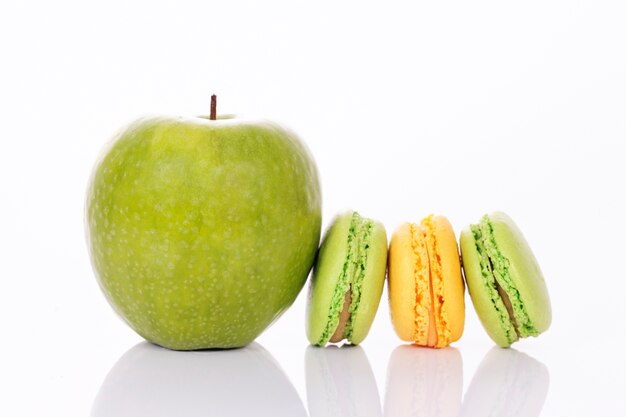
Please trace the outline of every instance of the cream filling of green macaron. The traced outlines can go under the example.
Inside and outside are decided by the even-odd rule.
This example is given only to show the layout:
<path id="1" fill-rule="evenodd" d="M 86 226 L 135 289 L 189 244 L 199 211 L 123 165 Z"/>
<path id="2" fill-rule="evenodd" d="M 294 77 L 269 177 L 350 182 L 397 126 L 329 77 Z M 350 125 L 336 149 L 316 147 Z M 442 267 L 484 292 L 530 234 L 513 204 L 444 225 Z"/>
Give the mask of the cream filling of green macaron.
<path id="1" fill-rule="evenodd" d="M 489 259 L 483 240 L 479 225 L 469 225 L 474 238 L 474 242 L 480 259 L 480 265 L 483 282 L 483 287 L 486 289 L 498 316 L 499 321 L 505 333 L 508 342 L 512 343 L 518 339 L 517 334 L 505 305 L 498 291 L 496 281 L 492 269 L 492 265 Z"/>
<path id="2" fill-rule="evenodd" d="M 509 341 L 515 341 L 519 337 L 537 336 L 539 333 L 533 325 L 519 293 L 511 278 L 509 268 L 509 261 L 498 248 L 491 223 L 488 216 L 484 216 L 479 225 L 472 225 L 471 229 L 481 258 L 480 262 L 483 278 L 496 308 L 503 321 Z M 509 309 L 498 291 L 498 287 L 508 297 Z"/>
<path id="3" fill-rule="evenodd" d="M 325 345 L 335 333 L 340 321 L 340 316 L 345 304 L 346 292 L 351 291 L 351 301 L 349 307 L 349 317 L 343 334 L 343 338 L 350 340 L 352 335 L 354 318 L 360 301 L 362 286 L 366 268 L 370 237 L 373 226 L 373 221 L 361 217 L 358 213 L 354 212 L 351 219 L 347 242 L 348 252 L 341 271 L 333 296 L 326 326 L 318 344 Z"/>

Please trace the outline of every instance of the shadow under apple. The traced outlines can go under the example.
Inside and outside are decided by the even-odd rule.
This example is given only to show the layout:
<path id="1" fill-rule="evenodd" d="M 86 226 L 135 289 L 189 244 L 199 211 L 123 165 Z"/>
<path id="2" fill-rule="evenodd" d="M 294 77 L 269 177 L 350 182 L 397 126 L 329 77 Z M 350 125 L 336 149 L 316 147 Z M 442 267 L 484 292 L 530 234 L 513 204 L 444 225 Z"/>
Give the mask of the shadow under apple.
<path id="1" fill-rule="evenodd" d="M 304 406 L 292 384 L 271 355 L 257 343 L 235 350 L 178 352 L 164 349 L 143 341 L 132 348 L 121 357 L 107 375 L 93 404 L 91 417 L 194 416 L 242 416 L 247 415 L 280 417 L 285 416 L 307 416 Z"/>

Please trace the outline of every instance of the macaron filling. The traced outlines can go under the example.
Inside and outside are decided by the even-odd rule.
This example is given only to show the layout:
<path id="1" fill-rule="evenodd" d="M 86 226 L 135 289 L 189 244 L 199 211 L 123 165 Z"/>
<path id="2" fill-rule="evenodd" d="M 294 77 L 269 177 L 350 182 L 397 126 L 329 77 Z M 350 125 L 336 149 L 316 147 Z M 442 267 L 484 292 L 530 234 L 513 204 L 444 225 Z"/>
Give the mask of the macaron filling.
<path id="1" fill-rule="evenodd" d="M 415 328 L 414 339 L 415 343 L 422 346 L 437 347 L 444 347 L 450 343 L 451 333 L 448 322 L 444 292 L 444 281 L 441 256 L 432 215 L 422 220 L 420 224 L 410 224 L 411 246 L 414 257 L 414 261 L 415 303 Z"/>
<path id="2" fill-rule="evenodd" d="M 362 286 L 366 268 L 370 237 L 373 227 L 373 221 L 362 217 L 355 211 L 352 216 L 347 239 L 347 256 L 345 260 L 333 294 L 331 305 L 329 310 L 327 324 L 317 345 L 324 345 L 331 340 L 334 344 L 344 339 L 351 340 L 354 318 L 360 302 Z"/>
<path id="3" fill-rule="evenodd" d="M 352 297 L 352 292 L 350 288 L 345 294 L 343 308 L 339 316 L 339 322 L 335 331 L 331 337 L 330 340 L 331 343 L 335 343 L 339 342 L 344 339 L 344 335 L 346 330 L 347 325 L 350 320 L 351 315 L 350 308 Z"/>
<path id="4" fill-rule="evenodd" d="M 413 270 L 414 271 L 415 293 L 416 298 L 414 315 L 415 319 L 415 331 L 413 340 L 419 345 L 425 346 L 436 343 L 436 333 L 434 327 L 430 325 L 434 320 L 434 311 L 432 305 L 432 300 L 429 265 L 428 252 L 423 236 L 422 229 L 418 224 L 410 223 L 411 246 L 414 256 L 415 264 Z"/>
<path id="5" fill-rule="evenodd" d="M 424 235 L 428 254 L 429 268 L 430 290 L 432 317 L 430 327 L 436 329 L 436 333 L 435 341 L 429 340 L 429 346 L 436 347 L 441 347 L 449 345 L 450 331 L 447 321 L 446 307 L 443 292 L 443 276 L 440 253 L 432 215 L 422 220 L 420 225 Z"/>
<path id="6" fill-rule="evenodd" d="M 521 337 L 519 331 L 517 323 L 510 299 L 507 294 L 498 283 L 497 280 L 495 282 L 496 288 L 504 304 L 507 311 L 512 324 L 518 337 Z"/>
<path id="7" fill-rule="evenodd" d="M 511 343 L 522 337 L 535 336 L 540 334 L 533 325 L 519 293 L 512 280 L 509 269 L 510 262 L 499 249 L 496 242 L 492 224 L 488 216 L 484 216 L 479 224 L 470 226 L 480 258 L 480 264 L 484 285 L 487 289 L 506 335 L 507 340 Z"/>

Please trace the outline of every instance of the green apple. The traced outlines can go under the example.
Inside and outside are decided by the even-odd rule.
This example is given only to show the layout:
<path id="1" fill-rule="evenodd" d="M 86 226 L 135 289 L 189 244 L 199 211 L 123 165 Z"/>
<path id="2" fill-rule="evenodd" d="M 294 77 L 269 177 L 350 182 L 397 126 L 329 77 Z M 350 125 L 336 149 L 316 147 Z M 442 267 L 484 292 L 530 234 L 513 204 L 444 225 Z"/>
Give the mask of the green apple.
<path id="1" fill-rule="evenodd" d="M 302 288 L 311 269 L 319 242 L 321 222 L 321 194 L 316 166 L 305 146 L 293 133 L 271 122 L 240 120 L 234 117 L 212 118 L 153 117 L 141 119 L 131 124 L 114 137 L 95 167 L 88 189 L 86 207 L 87 240 L 96 277 L 105 296 L 116 311 L 136 332 L 149 341 L 171 349 L 182 350 L 241 347 L 250 343 L 291 305 Z"/>

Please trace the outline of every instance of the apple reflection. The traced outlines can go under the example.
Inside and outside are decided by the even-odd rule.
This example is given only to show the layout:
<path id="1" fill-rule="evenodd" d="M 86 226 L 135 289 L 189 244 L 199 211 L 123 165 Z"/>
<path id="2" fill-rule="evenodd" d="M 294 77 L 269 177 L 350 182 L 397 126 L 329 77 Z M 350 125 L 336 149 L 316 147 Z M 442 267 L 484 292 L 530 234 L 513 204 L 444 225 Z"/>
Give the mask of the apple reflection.
<path id="1" fill-rule="evenodd" d="M 306 384 L 309 412 L 311 417 L 326 416 L 347 416 L 378 417 L 382 415 L 380 399 L 375 379 L 370 364 L 364 351 L 360 346 L 345 345 L 341 347 L 333 346 L 322 348 L 310 346 L 306 348 L 305 357 Z"/>
<path id="2" fill-rule="evenodd" d="M 485 356 L 474 376 L 464 398 L 462 416 L 478 416 L 495 415 L 505 417 L 534 417 L 539 416 L 547 396 L 549 385 L 549 373 L 547 368 L 544 364 L 525 354 L 512 349 L 502 349 L 494 346 Z"/>
<path id="3" fill-rule="evenodd" d="M 401 345 L 392 352 L 388 365 L 384 415 L 389 417 L 398 416 L 458 417 L 460 412 L 463 387 L 463 365 L 461 355 L 457 349 L 450 347 L 439 349 L 424 348 L 412 345 Z"/>
<path id="4" fill-rule="evenodd" d="M 242 416 L 246 415 L 265 416 L 307 416 L 302 402 L 293 386 L 271 355 L 256 342 L 238 350 L 178 352 L 164 349 L 143 341 L 132 348 L 121 357 L 108 374 L 95 400 L 91 417 L 194 416 Z"/>

